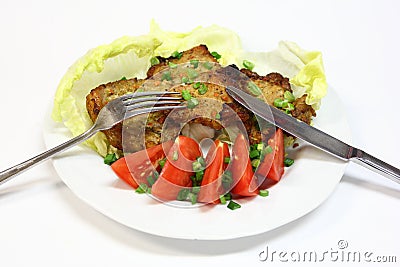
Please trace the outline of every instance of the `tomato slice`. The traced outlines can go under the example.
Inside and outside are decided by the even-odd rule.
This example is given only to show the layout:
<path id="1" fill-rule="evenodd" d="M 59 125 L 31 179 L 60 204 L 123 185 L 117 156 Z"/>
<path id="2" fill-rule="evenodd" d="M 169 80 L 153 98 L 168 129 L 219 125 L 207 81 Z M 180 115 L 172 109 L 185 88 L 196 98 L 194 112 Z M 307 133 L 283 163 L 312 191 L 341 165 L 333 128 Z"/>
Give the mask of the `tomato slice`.
<path id="1" fill-rule="evenodd" d="M 260 184 L 260 189 L 265 189 L 270 187 L 280 181 L 280 180 L 284 173 L 284 138 L 283 131 L 278 127 L 275 134 L 272 138 L 268 140 L 268 144 L 273 150 L 273 152 L 266 154 L 263 160 L 256 171 L 256 175 L 260 181 L 261 185 Z"/>
<path id="2" fill-rule="evenodd" d="M 213 148 L 212 146 L 209 151 L 206 158 L 206 167 L 197 200 L 200 202 L 218 204 L 220 195 L 225 194 L 224 189 L 222 185 L 222 175 L 226 169 L 228 165 L 224 159 L 229 157 L 229 148 L 227 144 L 219 140 L 215 140 Z"/>
<path id="3" fill-rule="evenodd" d="M 194 140 L 185 136 L 178 136 L 167 156 L 167 160 L 157 180 L 153 185 L 151 191 L 154 196 L 162 200 L 176 200 L 179 192 L 183 188 L 192 186 L 192 182 L 190 176 L 194 174 L 192 168 L 192 164 L 198 157 L 202 156 L 201 150 L 198 143 Z"/>
<path id="4" fill-rule="evenodd" d="M 239 134 L 236 139 L 233 146 L 232 150 L 231 167 L 232 177 L 235 185 L 231 191 L 233 193 L 242 196 L 253 196 L 258 194 L 257 184 L 253 172 L 249 155 L 249 147 L 247 141 L 242 134 Z"/>
<path id="5" fill-rule="evenodd" d="M 144 183 L 148 184 L 147 177 L 153 173 L 159 166 L 158 162 L 165 157 L 168 152 L 173 145 L 173 141 L 169 141 L 158 145 L 138 152 L 127 155 L 124 157 L 119 159 L 112 164 L 111 167 L 118 177 L 136 189 L 140 183 Z"/>

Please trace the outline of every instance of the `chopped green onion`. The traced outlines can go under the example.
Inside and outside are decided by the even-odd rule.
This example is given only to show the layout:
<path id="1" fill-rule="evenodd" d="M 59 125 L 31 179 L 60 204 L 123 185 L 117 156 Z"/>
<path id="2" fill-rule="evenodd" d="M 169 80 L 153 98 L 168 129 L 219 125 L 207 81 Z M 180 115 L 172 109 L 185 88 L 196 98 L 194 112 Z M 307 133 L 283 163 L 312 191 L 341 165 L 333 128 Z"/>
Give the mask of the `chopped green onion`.
<path id="1" fill-rule="evenodd" d="M 223 205 L 227 204 L 226 203 L 226 200 L 224 196 L 225 195 L 222 195 L 218 198 L 220 199 L 220 203 Z"/>
<path id="2" fill-rule="evenodd" d="M 260 159 L 253 159 L 251 162 L 252 167 L 257 168 L 258 167 L 260 163 Z"/>
<path id="3" fill-rule="evenodd" d="M 150 174 L 147 178 L 147 181 L 150 186 L 152 186 L 155 182 L 155 180 L 153 176 L 151 175 Z"/>
<path id="4" fill-rule="evenodd" d="M 158 162 L 158 163 L 161 168 L 163 168 L 166 162 L 166 158 L 163 159 Z"/>
<path id="5" fill-rule="evenodd" d="M 161 81 L 165 80 L 170 81 L 172 80 L 171 73 L 168 71 L 166 71 L 162 74 Z"/>
<path id="6" fill-rule="evenodd" d="M 289 91 L 285 91 L 284 93 L 284 97 L 287 101 L 288 99 L 288 102 L 293 102 L 295 99 L 294 95 Z"/>
<path id="7" fill-rule="evenodd" d="M 265 189 L 266 190 L 259 190 L 259 194 L 260 196 L 265 197 L 269 195 L 269 191 Z"/>
<path id="8" fill-rule="evenodd" d="M 256 148 L 258 151 L 262 151 L 264 147 L 264 144 L 262 143 L 258 143 L 260 144 L 257 144 Z"/>
<path id="9" fill-rule="evenodd" d="M 193 205 L 197 203 L 197 195 L 192 193 L 189 193 L 189 198 L 192 204 Z"/>
<path id="10" fill-rule="evenodd" d="M 222 181 L 221 181 L 224 188 L 226 189 L 230 189 L 231 186 L 233 182 L 232 173 L 229 171 L 225 171 L 222 175 Z"/>
<path id="11" fill-rule="evenodd" d="M 182 90 L 181 95 L 182 93 L 182 98 L 187 101 L 191 99 L 192 97 L 189 91 L 190 90 Z"/>
<path id="12" fill-rule="evenodd" d="M 179 156 L 178 153 L 178 151 L 174 151 L 172 156 L 172 160 L 175 161 L 177 161 Z"/>
<path id="13" fill-rule="evenodd" d="M 253 96 L 258 96 L 262 94 L 262 92 L 260 88 L 253 82 L 250 81 L 248 84 L 248 88 L 251 94 L 255 95 Z"/>
<path id="14" fill-rule="evenodd" d="M 229 204 L 227 206 L 229 209 L 233 210 L 241 208 L 241 205 L 237 203 L 232 200 L 230 200 Z"/>
<path id="15" fill-rule="evenodd" d="M 148 188 L 147 184 L 143 183 L 141 183 L 135 191 L 137 193 L 141 194 L 146 193 Z"/>
<path id="16" fill-rule="evenodd" d="M 124 76 L 119 80 L 126 80 L 128 79 Z"/>
<path id="17" fill-rule="evenodd" d="M 254 63 L 247 60 L 243 60 L 243 66 L 247 69 L 251 71 L 252 71 L 255 66 L 255 65 Z"/>
<path id="18" fill-rule="evenodd" d="M 190 179 L 192 180 L 192 186 L 198 186 L 200 184 L 197 180 L 195 175 L 191 176 L 190 175 Z"/>
<path id="19" fill-rule="evenodd" d="M 204 174 L 204 171 L 202 170 L 195 172 L 196 181 L 200 182 L 203 178 Z"/>
<path id="20" fill-rule="evenodd" d="M 173 57 L 179 59 L 182 57 L 183 53 L 183 52 L 174 51 L 171 55 Z"/>
<path id="21" fill-rule="evenodd" d="M 172 62 L 168 62 L 169 67 L 172 68 L 177 68 L 178 65 Z"/>
<path id="22" fill-rule="evenodd" d="M 156 57 L 152 57 L 150 60 L 151 66 L 152 66 L 156 65 L 160 63 L 159 59 Z"/>
<path id="23" fill-rule="evenodd" d="M 195 160 L 201 164 L 201 166 L 205 167 L 205 163 L 206 165 L 205 160 L 203 157 L 199 157 Z"/>
<path id="24" fill-rule="evenodd" d="M 232 196 L 230 192 L 229 192 L 225 194 L 224 197 L 227 201 L 232 199 Z"/>
<path id="25" fill-rule="evenodd" d="M 211 70 L 212 69 L 214 64 L 210 62 L 204 62 L 203 65 L 203 67 L 209 70 Z"/>
<path id="26" fill-rule="evenodd" d="M 189 79 L 193 80 L 199 76 L 198 72 L 196 70 L 189 68 L 187 70 L 187 74 Z"/>
<path id="27" fill-rule="evenodd" d="M 183 77 L 182 78 L 182 83 L 184 83 L 185 84 L 190 82 L 189 78 L 185 76 Z"/>
<path id="28" fill-rule="evenodd" d="M 192 193 L 194 194 L 198 194 L 200 190 L 200 186 L 195 186 L 193 187 L 192 188 Z"/>
<path id="29" fill-rule="evenodd" d="M 196 82 L 195 84 L 194 82 L 192 86 L 195 90 L 196 89 L 200 88 L 201 84 L 201 82 Z"/>
<path id="30" fill-rule="evenodd" d="M 187 199 L 190 192 L 190 190 L 186 188 L 183 188 L 185 189 L 181 189 L 178 193 L 177 198 L 177 200 L 182 201 L 186 200 Z"/>
<path id="31" fill-rule="evenodd" d="M 218 112 L 215 116 L 215 119 L 220 120 L 221 118 L 221 116 Z"/>
<path id="32" fill-rule="evenodd" d="M 221 56 L 218 52 L 214 51 L 212 52 L 211 53 L 211 54 L 214 58 L 218 60 L 219 58 L 220 60 Z"/>
<path id="33" fill-rule="evenodd" d="M 295 106 L 291 103 L 288 103 L 288 105 L 286 109 L 287 111 L 291 111 L 294 110 Z"/>
<path id="34" fill-rule="evenodd" d="M 283 100 L 279 98 L 276 98 L 273 103 L 274 106 L 277 107 L 282 107 Z"/>
<path id="35" fill-rule="evenodd" d="M 203 167 L 200 162 L 196 161 L 195 160 L 192 164 L 192 168 L 194 172 L 195 172 L 199 171 L 203 169 Z"/>
<path id="36" fill-rule="evenodd" d="M 255 158 L 260 156 L 260 152 L 257 150 L 251 150 L 249 154 L 250 158 Z"/>
<path id="37" fill-rule="evenodd" d="M 200 95 L 204 95 L 208 90 L 208 88 L 203 82 L 200 86 L 199 90 L 198 88 L 198 92 Z"/>
<path id="38" fill-rule="evenodd" d="M 199 64 L 199 60 L 190 60 L 190 64 L 193 65 L 194 68 L 197 68 Z"/>
<path id="39" fill-rule="evenodd" d="M 288 100 L 285 99 L 285 100 L 278 98 L 277 97 L 274 101 L 274 103 L 273 103 L 275 107 L 282 108 L 287 108 L 289 104 Z"/>
<path id="40" fill-rule="evenodd" d="M 193 188 L 195 186 L 200 186 L 203 178 L 204 173 L 203 171 L 199 171 L 195 173 L 196 174 L 190 177 L 190 179 L 192 180 L 192 184 Z"/>
<path id="41" fill-rule="evenodd" d="M 225 157 L 224 159 L 224 163 L 227 164 L 229 164 L 231 160 L 230 157 Z"/>
<path id="42" fill-rule="evenodd" d="M 289 158 L 285 158 L 284 160 L 284 164 L 286 167 L 290 167 L 292 164 L 293 166 L 294 160 Z"/>
<path id="43" fill-rule="evenodd" d="M 187 106 L 189 109 L 193 109 L 194 108 L 198 105 L 199 105 L 199 101 L 195 98 L 192 98 L 187 101 Z"/>
<path id="44" fill-rule="evenodd" d="M 113 154 L 107 154 L 105 158 L 104 157 L 104 162 L 105 164 L 110 165 L 116 161 L 117 159 L 117 157 L 115 153 L 111 153 Z"/>
<path id="45" fill-rule="evenodd" d="M 268 154 L 273 152 L 273 151 L 272 147 L 268 145 L 268 147 L 267 145 L 263 151 L 264 154 Z"/>

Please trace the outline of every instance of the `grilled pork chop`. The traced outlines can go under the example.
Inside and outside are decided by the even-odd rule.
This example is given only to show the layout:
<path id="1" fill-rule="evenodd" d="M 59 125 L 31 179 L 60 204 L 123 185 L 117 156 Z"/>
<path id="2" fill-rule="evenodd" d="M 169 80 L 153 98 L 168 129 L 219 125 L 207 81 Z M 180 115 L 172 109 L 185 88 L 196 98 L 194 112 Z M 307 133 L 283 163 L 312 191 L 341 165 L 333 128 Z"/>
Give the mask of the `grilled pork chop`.
<path id="1" fill-rule="evenodd" d="M 165 129 L 174 128 L 181 130 L 183 124 L 190 123 L 198 123 L 216 130 L 220 130 L 224 127 L 240 123 L 244 126 L 248 134 L 250 143 L 259 143 L 262 139 L 262 134 L 252 112 L 244 108 L 230 97 L 225 90 L 225 86 L 232 84 L 246 88 L 250 82 L 254 83 L 261 91 L 265 101 L 271 106 L 276 98 L 284 99 L 284 91 L 291 91 L 289 80 L 278 73 L 273 73 L 263 76 L 246 69 L 239 70 L 236 66 L 221 67 L 205 45 L 200 45 L 189 50 L 177 54 L 168 58 L 156 57 L 159 63 L 154 65 L 148 70 L 146 79 L 125 79 L 101 85 L 92 90 L 86 97 L 87 110 L 91 119 L 95 121 L 101 108 L 114 98 L 140 90 L 164 90 L 181 92 L 186 89 L 194 97 L 199 100 L 199 105 L 195 108 L 190 110 L 168 111 L 152 112 L 147 118 L 131 122 L 130 126 L 123 129 L 129 132 L 130 138 L 122 138 L 123 128 L 121 123 L 104 132 L 111 145 L 125 152 L 133 152 L 156 145 L 170 138 L 174 138 L 175 132 L 168 133 Z M 292 116 L 309 124 L 315 113 L 314 109 L 305 103 L 305 96 L 293 101 L 294 109 L 290 112 Z M 188 77 L 190 73 L 197 80 L 202 81 L 195 85 Z M 198 90 L 199 86 L 205 86 L 205 92 Z M 183 67 L 175 68 L 180 64 L 187 64 Z M 169 125 L 163 128 L 167 118 Z M 213 72 L 207 71 L 213 67 Z M 193 69 L 189 74 L 189 68 Z M 202 72 L 202 68 L 208 70 Z M 182 78 L 187 78 L 186 82 Z"/>

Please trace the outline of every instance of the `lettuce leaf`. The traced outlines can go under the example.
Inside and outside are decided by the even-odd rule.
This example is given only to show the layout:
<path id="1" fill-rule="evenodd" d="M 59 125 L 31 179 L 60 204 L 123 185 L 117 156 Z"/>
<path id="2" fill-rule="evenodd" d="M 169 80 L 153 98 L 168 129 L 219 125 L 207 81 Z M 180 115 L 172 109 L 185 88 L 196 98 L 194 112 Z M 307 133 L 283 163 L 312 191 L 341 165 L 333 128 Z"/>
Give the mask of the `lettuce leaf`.
<path id="1" fill-rule="evenodd" d="M 288 75 L 293 91 L 294 96 L 298 98 L 306 94 L 306 103 L 313 106 L 316 109 L 318 109 L 322 98 L 326 95 L 328 87 L 324 70 L 321 52 L 315 51 L 306 51 L 299 47 L 296 43 L 290 42 L 280 42 L 279 46 L 281 54 L 298 69 L 297 73 L 292 73 L 295 75 Z"/>
<path id="2" fill-rule="evenodd" d="M 294 93 L 297 98 L 307 93 L 307 103 L 317 107 L 321 98 L 326 94 L 326 82 L 322 62 L 322 55 L 318 52 L 308 52 L 303 50 L 294 43 L 280 41 L 278 49 L 268 52 L 250 52 L 244 51 L 239 37 L 233 32 L 225 28 L 215 25 L 207 27 L 198 27 L 187 33 L 181 33 L 164 31 L 152 20 L 149 34 L 137 37 L 125 36 L 116 40 L 109 44 L 99 46 L 89 51 L 71 66 L 61 80 L 56 91 L 52 116 L 55 121 L 62 122 L 71 132 L 75 136 L 90 128 L 92 124 L 86 109 L 86 95 L 94 88 L 101 84 L 118 80 L 123 77 L 132 78 L 144 78 L 150 65 L 150 58 L 154 56 L 168 57 L 175 51 L 184 51 L 201 44 L 205 44 L 211 52 L 216 51 L 222 56 L 218 63 L 224 65 L 235 64 L 241 68 L 244 59 L 253 61 L 256 66 L 254 70 L 260 74 L 265 74 L 272 71 L 276 71 L 290 78 L 294 88 Z M 97 151 L 100 155 L 105 156 L 110 148 L 104 133 L 98 133 L 85 143 Z"/>

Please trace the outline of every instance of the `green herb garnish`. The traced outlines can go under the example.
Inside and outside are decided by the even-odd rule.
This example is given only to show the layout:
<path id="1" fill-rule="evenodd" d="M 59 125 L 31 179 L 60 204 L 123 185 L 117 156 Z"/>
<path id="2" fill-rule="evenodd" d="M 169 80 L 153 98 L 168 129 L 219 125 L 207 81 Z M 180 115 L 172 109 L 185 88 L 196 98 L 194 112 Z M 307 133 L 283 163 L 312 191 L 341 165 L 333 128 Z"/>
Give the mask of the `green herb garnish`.
<path id="1" fill-rule="evenodd" d="M 160 63 L 159 59 L 156 57 L 152 57 L 150 60 L 150 62 L 151 66 L 152 66 L 156 65 Z"/>
<path id="2" fill-rule="evenodd" d="M 201 82 L 196 82 L 195 84 L 194 82 L 192 86 L 195 90 L 196 89 L 200 88 L 201 84 Z"/>
<path id="3" fill-rule="evenodd" d="M 190 64 L 195 68 L 197 68 L 199 64 L 199 60 L 190 60 Z"/>
<path id="4" fill-rule="evenodd" d="M 181 189 L 178 194 L 177 196 L 177 200 L 182 201 L 186 200 L 187 199 L 190 192 L 190 190 L 186 188 L 185 189 Z"/>
<path id="5" fill-rule="evenodd" d="M 192 98 L 187 101 L 187 106 L 189 109 L 193 109 L 194 108 L 198 105 L 199 105 L 199 101 L 195 98 Z"/>
<path id="6" fill-rule="evenodd" d="M 198 73 L 196 70 L 189 68 L 188 67 L 187 72 L 188 78 L 191 80 L 193 80 L 198 77 L 199 74 Z"/>
<path id="7" fill-rule="evenodd" d="M 269 195 L 269 191 L 267 190 L 259 190 L 259 195 L 263 197 L 265 197 Z"/>
<path id="8" fill-rule="evenodd" d="M 289 91 L 285 91 L 284 94 L 284 98 L 289 102 L 293 102 L 295 99 L 294 95 Z"/>
<path id="9" fill-rule="evenodd" d="M 172 80 L 171 73 L 170 71 L 166 71 L 162 74 L 161 81 L 165 80 L 170 81 Z"/>
<path id="10" fill-rule="evenodd" d="M 177 161 L 179 157 L 178 151 L 174 151 L 172 156 L 172 160 L 175 161 Z"/>
<path id="11" fill-rule="evenodd" d="M 191 99 L 192 97 L 189 91 L 190 90 L 182 90 L 181 95 L 182 93 L 182 98 L 187 101 Z"/>
<path id="12" fill-rule="evenodd" d="M 222 175 L 222 179 L 221 179 L 222 184 L 225 189 L 230 189 L 231 186 L 233 182 L 232 173 L 229 171 L 225 171 Z"/>
<path id="13" fill-rule="evenodd" d="M 293 165 L 294 164 L 294 160 L 290 158 L 285 158 L 284 161 L 284 165 L 287 167 L 289 167 Z"/>
<path id="14" fill-rule="evenodd" d="M 183 53 L 183 52 L 174 51 L 171 55 L 174 59 L 175 58 L 180 59 L 182 57 Z"/>
<path id="15" fill-rule="evenodd" d="M 253 82 L 249 82 L 248 84 L 248 88 L 251 94 L 255 95 L 253 96 L 258 96 L 262 94 L 262 92 L 260 88 Z"/>
<path id="16" fill-rule="evenodd" d="M 141 183 L 135 191 L 137 193 L 142 194 L 147 192 L 148 191 L 148 187 L 147 184 L 143 183 Z"/>
<path id="17" fill-rule="evenodd" d="M 237 203 L 232 200 L 230 200 L 229 204 L 227 206 L 229 209 L 233 210 L 241 208 L 241 205 Z"/>
<path id="18" fill-rule="evenodd" d="M 204 95 L 208 90 L 208 88 L 203 82 L 200 86 L 200 88 L 198 88 L 198 92 L 200 95 Z"/>
<path id="19" fill-rule="evenodd" d="M 254 63 L 247 60 L 243 60 L 243 66 L 247 69 L 251 71 L 252 71 L 255 66 L 255 65 Z"/>
<path id="20" fill-rule="evenodd" d="M 110 165 L 116 161 L 117 159 L 117 157 L 115 153 L 111 153 L 113 154 L 107 154 L 105 158 L 104 157 L 104 162 L 105 164 Z"/>
<path id="21" fill-rule="evenodd" d="M 209 70 L 211 70 L 212 69 L 214 64 L 210 62 L 204 62 L 203 65 L 203 67 Z"/>
<path id="22" fill-rule="evenodd" d="M 221 56 L 218 52 L 214 51 L 212 52 L 211 53 L 211 54 L 214 58 L 218 60 L 219 58 L 220 60 Z"/>
<path id="23" fill-rule="evenodd" d="M 168 66 L 171 68 L 177 68 L 178 65 L 172 62 L 168 62 Z"/>

